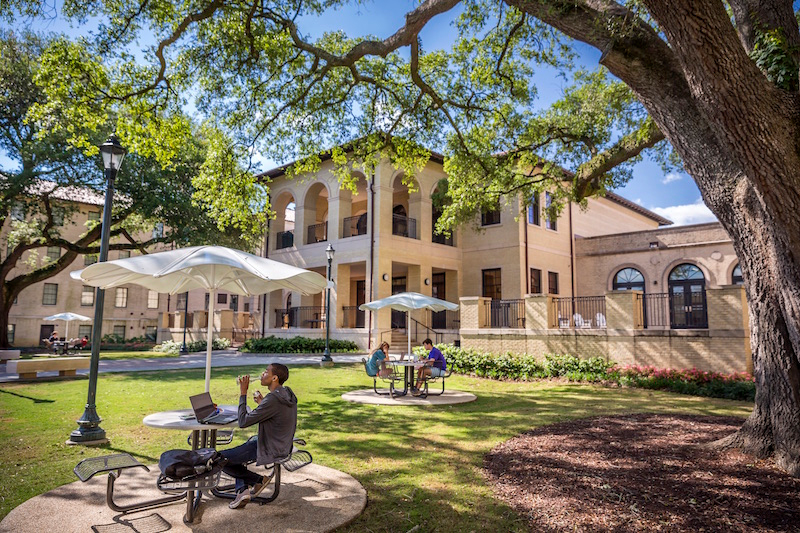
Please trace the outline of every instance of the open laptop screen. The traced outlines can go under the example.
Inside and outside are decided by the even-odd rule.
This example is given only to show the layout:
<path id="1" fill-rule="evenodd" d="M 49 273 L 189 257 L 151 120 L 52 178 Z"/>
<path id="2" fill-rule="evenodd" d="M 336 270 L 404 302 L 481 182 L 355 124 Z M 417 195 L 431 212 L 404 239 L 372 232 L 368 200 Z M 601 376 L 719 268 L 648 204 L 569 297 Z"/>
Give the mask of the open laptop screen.
<path id="1" fill-rule="evenodd" d="M 215 408 L 209 392 L 205 392 L 197 395 L 190 396 L 191 405 L 197 420 L 201 421 L 214 414 Z"/>

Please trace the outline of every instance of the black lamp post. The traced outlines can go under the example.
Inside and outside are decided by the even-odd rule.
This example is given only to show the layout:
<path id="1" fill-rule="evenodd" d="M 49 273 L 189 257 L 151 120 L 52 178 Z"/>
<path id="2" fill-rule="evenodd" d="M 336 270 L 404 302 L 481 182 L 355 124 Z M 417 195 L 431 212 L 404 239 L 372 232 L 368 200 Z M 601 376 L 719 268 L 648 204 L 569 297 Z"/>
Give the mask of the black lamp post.
<path id="1" fill-rule="evenodd" d="M 77 422 L 79 427 L 71 432 L 68 443 L 81 444 L 96 444 L 106 442 L 105 432 L 100 426 L 101 419 L 96 411 L 96 391 L 99 362 L 99 352 L 102 336 L 102 324 L 104 305 L 104 289 L 96 288 L 95 309 L 92 337 L 88 395 L 84 413 Z M 104 167 L 107 186 L 103 214 L 100 252 L 98 262 L 103 262 L 107 260 L 108 253 L 112 206 L 114 191 L 114 181 L 127 151 L 120 144 L 117 135 L 113 134 L 100 146 Z"/>
<path id="2" fill-rule="evenodd" d="M 183 324 L 183 339 L 180 351 L 181 354 L 188 354 L 188 349 L 186 343 L 187 316 L 188 314 L 188 291 L 185 294 L 184 306 L 183 311 L 184 311 L 183 316 L 184 319 Z"/>
<path id="3" fill-rule="evenodd" d="M 331 244 L 329 243 L 325 251 L 327 259 L 327 274 L 328 286 L 326 289 L 326 326 L 325 349 L 321 363 L 323 365 L 332 365 L 333 361 L 331 357 L 329 344 L 330 336 L 330 295 L 331 287 L 330 287 L 332 279 L 331 275 L 332 263 L 335 251 Z"/>

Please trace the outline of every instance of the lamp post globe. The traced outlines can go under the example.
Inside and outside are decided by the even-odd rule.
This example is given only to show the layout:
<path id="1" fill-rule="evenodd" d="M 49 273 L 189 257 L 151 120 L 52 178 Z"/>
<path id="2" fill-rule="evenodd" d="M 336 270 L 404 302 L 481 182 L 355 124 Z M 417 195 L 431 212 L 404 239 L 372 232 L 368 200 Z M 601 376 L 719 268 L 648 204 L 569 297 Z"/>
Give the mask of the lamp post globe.
<path id="1" fill-rule="evenodd" d="M 84 412 L 77 422 L 79 427 L 72 431 L 68 440 L 67 444 L 99 444 L 107 442 L 105 432 L 100 426 L 101 419 L 96 410 L 96 395 L 99 361 L 99 352 L 102 336 L 102 324 L 104 305 L 104 289 L 96 288 L 94 321 L 93 321 L 88 393 Z M 99 148 L 102 156 L 106 182 L 106 189 L 102 223 L 100 251 L 97 262 L 106 262 L 108 255 L 109 240 L 114 189 L 114 181 L 126 154 L 116 135 L 112 134 Z"/>
<path id="2" fill-rule="evenodd" d="M 328 285 L 326 288 L 326 299 L 325 322 L 326 326 L 325 347 L 324 353 L 321 362 L 320 361 L 321 366 L 333 366 L 333 361 L 330 354 L 330 297 L 332 277 L 331 278 L 332 262 L 335 254 L 335 250 L 329 242 L 325 252 L 327 259 L 327 275 Z"/>

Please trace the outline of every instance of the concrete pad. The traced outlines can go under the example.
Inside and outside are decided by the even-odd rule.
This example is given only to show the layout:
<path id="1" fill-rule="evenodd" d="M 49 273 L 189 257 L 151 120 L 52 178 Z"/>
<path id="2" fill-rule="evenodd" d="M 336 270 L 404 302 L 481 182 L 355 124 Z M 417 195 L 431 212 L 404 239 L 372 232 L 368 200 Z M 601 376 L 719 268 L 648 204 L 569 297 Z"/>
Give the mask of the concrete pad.
<path id="1" fill-rule="evenodd" d="M 255 531 L 318 532 L 330 531 L 349 523 L 363 512 L 367 501 L 366 490 L 351 475 L 313 463 L 295 472 L 282 471 L 280 496 L 273 502 L 265 505 L 251 503 L 242 509 L 232 510 L 227 507 L 230 500 L 204 496 L 193 524 L 185 525 L 182 519 L 186 509 L 186 500 L 130 514 L 121 514 L 108 508 L 105 501 L 107 475 L 99 475 L 84 483 L 76 481 L 30 499 L 11 511 L 0 523 L 0 532 L 39 533 L 44 531 L 89 532 L 94 525 L 97 531 L 131 533 L 137 531 L 204 532 L 251 533 Z M 162 497 L 155 485 L 159 470 L 157 465 L 152 465 L 150 473 L 138 468 L 126 470 L 115 483 L 115 502 L 121 505 Z"/>
<path id="2" fill-rule="evenodd" d="M 478 398 L 473 394 L 460 391 L 445 391 L 444 394 L 437 396 L 429 396 L 426 398 L 416 397 L 410 394 L 393 398 L 388 395 L 377 395 L 373 389 L 363 389 L 342 394 L 342 399 L 355 403 L 380 405 L 413 406 L 448 405 L 466 403 L 474 401 Z"/>

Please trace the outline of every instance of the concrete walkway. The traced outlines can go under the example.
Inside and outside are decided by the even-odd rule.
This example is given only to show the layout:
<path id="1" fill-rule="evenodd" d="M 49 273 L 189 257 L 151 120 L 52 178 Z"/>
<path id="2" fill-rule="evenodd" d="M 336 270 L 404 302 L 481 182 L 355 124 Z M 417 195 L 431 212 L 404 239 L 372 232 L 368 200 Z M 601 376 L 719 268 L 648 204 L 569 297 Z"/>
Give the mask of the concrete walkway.
<path id="1" fill-rule="evenodd" d="M 192 531 L 197 532 L 250 533 L 261 531 L 326 532 L 348 524 L 362 513 L 367 503 L 366 491 L 354 478 L 342 472 L 313 463 L 295 472 L 282 472 L 281 489 L 278 498 L 270 504 L 262 505 L 251 503 L 242 509 L 232 510 L 228 508 L 229 500 L 204 496 L 193 524 L 185 525 L 182 519 L 187 506 L 183 501 L 129 514 L 122 514 L 108 508 L 105 502 L 107 475 L 99 475 L 84 483 L 77 481 L 57 488 L 28 500 L 11 511 L 0 523 L 0 533 L 81 532 L 128 533 L 141 532 L 156 533 L 165 531 L 176 532 Z M 114 493 L 115 501 L 122 505 L 163 497 L 155 486 L 159 470 L 157 465 L 152 465 L 149 473 L 140 468 L 125 470 L 115 484 Z"/>
<path id="2" fill-rule="evenodd" d="M 198 352 L 177 357 L 167 358 L 144 358 L 112 360 L 105 360 L 101 357 L 99 363 L 99 373 L 122 372 L 205 368 L 206 352 Z M 320 364 L 321 354 L 260 354 L 240 353 L 234 350 L 219 350 L 212 353 L 212 367 L 254 366 L 264 366 L 272 362 L 288 365 Z M 360 363 L 365 354 L 332 354 L 335 363 Z M 0 383 L 20 381 L 16 373 L 6 373 L 6 364 L 1 364 L 0 369 Z M 47 378 L 58 377 L 58 371 L 39 373 L 40 378 Z M 77 370 L 77 375 L 88 375 L 88 370 Z"/>
<path id="3" fill-rule="evenodd" d="M 387 395 L 377 395 L 373 389 L 361 389 L 342 394 L 342 399 L 354 403 L 380 405 L 409 406 L 451 405 L 471 402 L 477 399 L 475 395 L 467 392 L 457 391 L 446 391 L 440 395 L 430 395 L 426 398 L 416 397 L 410 394 L 403 396 L 399 396 L 392 398 Z M 389 392 L 385 390 L 381 392 Z"/>

